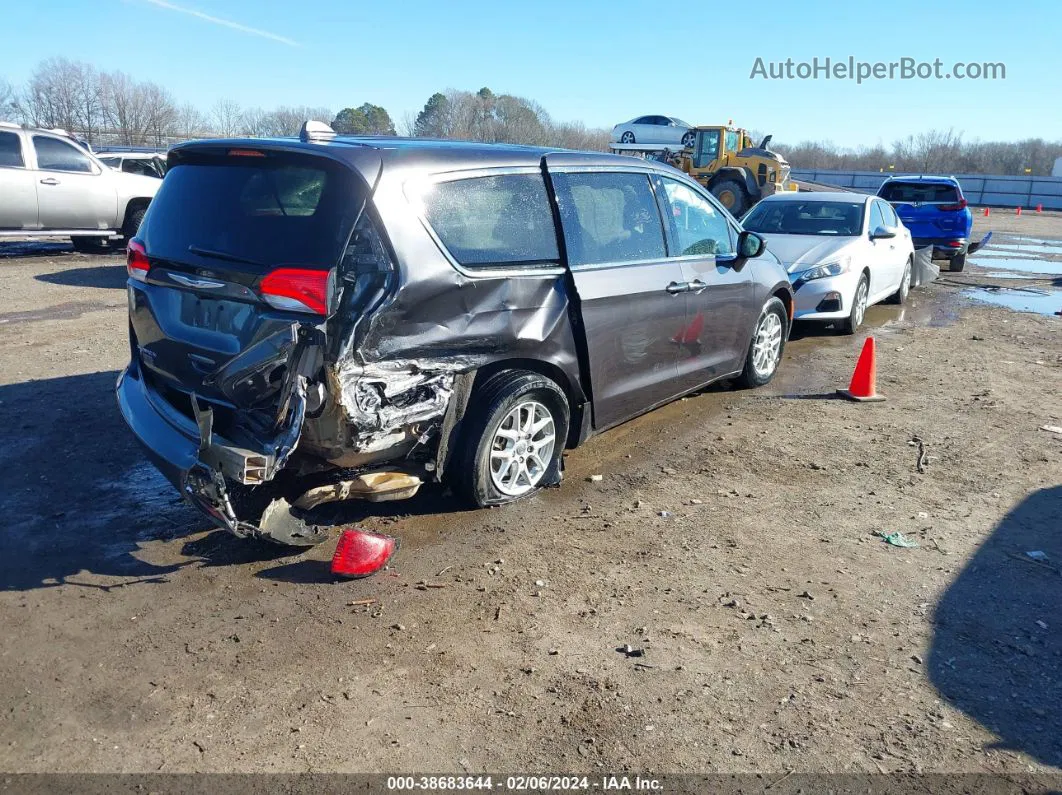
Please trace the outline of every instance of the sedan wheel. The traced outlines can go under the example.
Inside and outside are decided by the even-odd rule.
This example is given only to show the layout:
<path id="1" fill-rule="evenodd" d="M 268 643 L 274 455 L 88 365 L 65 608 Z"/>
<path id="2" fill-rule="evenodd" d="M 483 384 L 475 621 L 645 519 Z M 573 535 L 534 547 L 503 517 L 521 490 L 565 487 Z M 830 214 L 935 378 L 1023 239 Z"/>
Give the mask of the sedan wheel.
<path id="1" fill-rule="evenodd" d="M 865 273 L 860 278 L 855 291 L 849 318 L 841 324 L 841 329 L 844 334 L 854 334 L 862 323 L 864 318 L 867 306 L 869 291 L 869 283 Z"/>
<path id="2" fill-rule="evenodd" d="M 517 405 L 504 417 L 495 432 L 491 446 L 490 461 L 491 479 L 494 486 L 503 494 L 514 497 L 522 496 L 536 488 L 544 476 L 552 459 L 556 443 L 556 429 L 552 415 L 547 407 L 536 401 L 531 400 Z"/>
<path id="3" fill-rule="evenodd" d="M 681 142 L 684 148 L 692 148 L 694 144 L 695 140 L 695 136 L 693 132 L 688 132 L 682 137 Z"/>
<path id="4" fill-rule="evenodd" d="M 621 138 L 621 142 L 625 144 L 632 144 L 636 142 L 633 132 L 627 131 L 622 134 Z"/>

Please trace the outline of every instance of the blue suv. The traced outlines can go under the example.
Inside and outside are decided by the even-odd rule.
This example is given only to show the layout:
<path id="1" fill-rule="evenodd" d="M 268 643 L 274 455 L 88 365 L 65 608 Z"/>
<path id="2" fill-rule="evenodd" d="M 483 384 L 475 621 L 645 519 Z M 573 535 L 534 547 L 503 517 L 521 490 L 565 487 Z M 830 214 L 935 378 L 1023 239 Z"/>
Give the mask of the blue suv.
<path id="1" fill-rule="evenodd" d="M 933 259 L 950 260 L 950 271 L 962 271 L 965 266 L 972 225 L 972 214 L 963 195 L 960 183 L 954 177 L 932 176 L 900 176 L 887 179 L 878 190 L 878 197 L 890 202 L 903 223 L 911 233 L 915 249 L 933 246 Z"/>

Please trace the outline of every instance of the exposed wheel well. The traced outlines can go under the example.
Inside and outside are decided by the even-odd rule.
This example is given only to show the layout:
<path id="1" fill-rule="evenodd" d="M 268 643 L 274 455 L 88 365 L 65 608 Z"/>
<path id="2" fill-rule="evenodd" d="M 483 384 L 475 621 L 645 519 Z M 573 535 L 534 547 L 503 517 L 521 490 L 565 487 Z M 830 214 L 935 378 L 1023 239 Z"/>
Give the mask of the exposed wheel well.
<path id="1" fill-rule="evenodd" d="M 771 295 L 781 301 L 785 309 L 787 317 L 787 321 L 788 327 L 792 325 L 795 306 L 795 302 L 790 293 L 780 288 Z"/>

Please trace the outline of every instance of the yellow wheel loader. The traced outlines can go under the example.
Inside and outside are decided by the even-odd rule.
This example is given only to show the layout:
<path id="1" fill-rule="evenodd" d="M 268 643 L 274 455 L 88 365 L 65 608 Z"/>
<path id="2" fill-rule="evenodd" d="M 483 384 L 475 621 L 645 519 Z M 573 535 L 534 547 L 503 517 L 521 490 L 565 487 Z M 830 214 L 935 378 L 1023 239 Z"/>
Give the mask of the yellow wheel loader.
<path id="1" fill-rule="evenodd" d="M 781 155 L 768 149 L 771 137 L 767 135 L 758 146 L 754 145 L 746 130 L 728 126 L 699 126 L 693 129 L 694 137 L 693 146 L 671 157 L 672 164 L 686 172 L 709 189 L 735 217 L 739 217 L 763 197 L 785 189 L 789 179 L 790 165 Z"/>

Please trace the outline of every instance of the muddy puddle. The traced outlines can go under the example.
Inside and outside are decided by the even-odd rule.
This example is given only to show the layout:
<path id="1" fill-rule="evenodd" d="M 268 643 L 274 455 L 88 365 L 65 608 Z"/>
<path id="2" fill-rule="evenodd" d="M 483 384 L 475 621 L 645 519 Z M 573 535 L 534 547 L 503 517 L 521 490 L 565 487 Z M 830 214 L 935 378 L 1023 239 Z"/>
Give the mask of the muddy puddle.
<path id="1" fill-rule="evenodd" d="M 1029 274 L 1038 275 L 1062 275 L 1062 261 L 995 255 L 989 256 L 978 253 L 971 259 L 971 263 L 982 268 L 990 268 L 996 271 L 1014 272 L 1019 278 L 1023 275 Z"/>
<path id="2" fill-rule="evenodd" d="M 975 287 L 963 291 L 963 295 L 972 300 L 1004 307 L 1021 312 L 1029 312 L 1052 316 L 1062 311 L 1062 289 L 1050 289 L 1027 287 Z"/>

